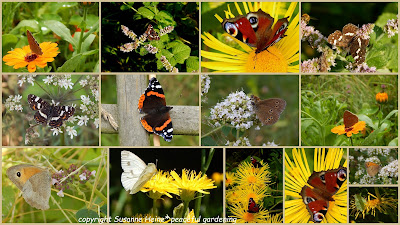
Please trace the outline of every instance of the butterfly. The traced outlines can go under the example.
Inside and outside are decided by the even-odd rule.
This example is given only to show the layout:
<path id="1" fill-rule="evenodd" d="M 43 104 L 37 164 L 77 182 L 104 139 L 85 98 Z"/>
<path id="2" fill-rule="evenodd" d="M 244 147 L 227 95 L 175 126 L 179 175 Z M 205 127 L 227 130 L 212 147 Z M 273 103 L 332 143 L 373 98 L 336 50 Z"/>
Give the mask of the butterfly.
<path id="1" fill-rule="evenodd" d="M 280 115 L 284 110 L 286 106 L 286 101 L 282 99 L 278 98 L 274 98 L 263 100 L 259 100 L 261 99 L 256 96 L 252 95 L 251 98 L 253 107 L 256 114 L 258 118 L 263 125 L 271 125 L 277 122 L 280 116 Z"/>
<path id="2" fill-rule="evenodd" d="M 171 141 L 173 136 L 173 128 L 169 112 L 173 108 L 166 105 L 165 96 L 162 88 L 160 84 L 157 79 L 153 77 L 150 81 L 148 86 L 144 93 L 141 96 L 138 103 L 138 109 L 140 113 L 144 113 L 148 114 L 141 118 L 141 122 L 143 127 L 150 133 L 155 133 L 155 134 L 163 137 L 165 141 Z"/>
<path id="3" fill-rule="evenodd" d="M 300 194 L 306 207 L 310 214 L 310 221 L 314 222 L 319 223 L 324 219 L 329 207 L 329 201 L 334 201 L 333 197 L 340 188 L 345 181 L 347 177 L 347 167 L 340 167 L 338 168 L 325 171 L 317 172 L 314 171 L 309 178 L 307 182 L 310 186 L 306 185 L 301 190 Z"/>
<path id="4" fill-rule="evenodd" d="M 258 159 L 255 159 L 255 158 L 251 156 L 250 158 L 252 165 L 256 168 L 262 167 L 262 164 L 261 163 L 256 160 Z"/>
<path id="5" fill-rule="evenodd" d="M 251 12 L 246 15 L 241 15 L 234 18 L 228 19 L 223 19 L 222 25 L 223 29 L 229 34 L 239 40 L 252 47 L 256 47 L 256 53 L 258 53 L 269 48 L 271 46 L 275 44 L 287 35 L 284 34 L 287 30 L 288 24 L 288 17 L 284 18 L 278 20 L 274 26 L 274 18 L 260 9 L 256 12 Z"/>
<path id="6" fill-rule="evenodd" d="M 250 198 L 249 201 L 248 208 L 248 212 L 251 213 L 258 213 L 259 211 L 259 205 L 255 202 L 253 198 Z"/>
<path id="7" fill-rule="evenodd" d="M 122 185 L 126 191 L 130 191 L 130 194 L 134 194 L 140 191 L 141 188 L 156 174 L 157 170 L 155 163 L 150 163 L 146 165 L 140 158 L 133 153 L 129 151 L 121 151 L 121 166 L 123 170 L 121 177 L 121 181 Z"/>
<path id="8" fill-rule="evenodd" d="M 349 23 L 343 27 L 342 32 L 338 30 L 328 36 L 328 42 L 332 45 L 342 47 L 350 50 L 350 53 L 354 59 L 356 64 L 361 64 L 365 61 L 366 49 L 369 43 L 369 39 L 364 39 L 359 35 L 357 33 L 359 29 L 358 27 L 353 24 Z"/>
<path id="9" fill-rule="evenodd" d="M 381 166 L 380 165 L 373 162 L 365 162 L 365 165 L 368 175 L 372 177 L 376 176 L 380 170 Z"/>
<path id="10" fill-rule="evenodd" d="M 32 34 L 28 29 L 27 32 L 27 37 L 30 48 L 32 52 L 38 55 L 42 55 L 43 53 L 41 48 L 40 47 L 40 46 L 33 36 Z"/>
<path id="11" fill-rule="evenodd" d="M 352 130 L 354 125 L 358 122 L 358 117 L 354 114 L 347 110 L 344 112 L 343 119 L 345 127 L 345 132 L 348 132 Z"/>
<path id="12" fill-rule="evenodd" d="M 29 94 L 27 99 L 29 105 L 32 110 L 37 111 L 34 115 L 34 118 L 38 124 L 47 124 L 51 127 L 54 128 L 62 126 L 63 122 L 73 115 L 75 111 L 75 108 L 70 106 L 62 106 L 52 105 L 45 101 L 41 98 L 32 94 Z"/>
<path id="13" fill-rule="evenodd" d="M 154 30 L 152 25 L 150 24 L 149 24 L 145 33 L 147 36 L 147 37 L 150 41 L 155 40 L 160 40 L 160 38 L 156 31 Z"/>

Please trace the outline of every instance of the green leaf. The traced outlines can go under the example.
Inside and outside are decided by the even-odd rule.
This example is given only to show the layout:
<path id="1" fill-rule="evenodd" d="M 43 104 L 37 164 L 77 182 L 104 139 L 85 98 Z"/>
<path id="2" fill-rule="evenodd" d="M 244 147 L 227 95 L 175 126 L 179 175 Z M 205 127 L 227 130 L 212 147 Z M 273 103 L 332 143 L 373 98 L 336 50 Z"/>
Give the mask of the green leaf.
<path id="1" fill-rule="evenodd" d="M 22 30 L 25 34 L 26 30 L 27 29 L 28 29 L 33 33 L 38 32 L 40 31 L 39 24 L 36 20 L 23 20 L 19 22 L 17 26 L 10 31 L 10 34 L 20 34 Z"/>
<path id="2" fill-rule="evenodd" d="M 186 72 L 198 71 L 199 69 L 199 57 L 195 56 L 190 56 L 186 61 Z"/>
<path id="3" fill-rule="evenodd" d="M 107 204 L 104 204 L 100 209 L 100 210 L 103 214 L 107 215 Z"/>
<path id="4" fill-rule="evenodd" d="M 150 20 L 152 20 L 154 17 L 154 12 L 149 9 L 146 7 L 141 7 L 138 9 L 138 13 L 144 17 Z"/>
<path id="5" fill-rule="evenodd" d="M 160 11 L 156 16 L 155 14 L 155 20 L 156 20 L 166 26 L 169 25 L 175 26 L 176 25 L 176 21 L 175 23 L 173 16 L 168 12 L 164 11 Z"/>
<path id="6" fill-rule="evenodd" d="M 394 110 L 390 112 L 384 119 L 385 120 L 387 120 L 391 117 L 396 113 L 398 112 L 398 110 Z"/>
<path id="7" fill-rule="evenodd" d="M 183 64 L 186 59 L 190 56 L 191 49 L 190 47 L 182 43 L 177 45 L 172 48 L 172 52 L 174 56 L 173 57 L 176 61 L 177 63 L 182 64 Z"/>
<path id="8" fill-rule="evenodd" d="M 2 45 L 3 49 L 9 49 L 9 48 L 5 46 L 9 46 L 14 47 L 18 41 L 18 37 L 12 34 L 5 34 L 3 35 L 2 36 Z"/>
<path id="9" fill-rule="evenodd" d="M 81 219 L 92 218 L 99 218 L 99 215 L 95 212 L 91 210 L 87 209 L 83 209 L 79 210 L 76 214 L 76 217 L 79 222 L 80 217 Z"/>
<path id="10" fill-rule="evenodd" d="M 82 53 L 81 53 L 74 56 L 65 62 L 62 66 L 57 69 L 57 72 L 73 72 L 80 63 L 82 59 Z"/>
<path id="11" fill-rule="evenodd" d="M 10 186 L 5 186 L 3 182 L 2 193 L 2 213 L 6 215 L 12 208 L 13 204 L 15 201 L 15 193 L 12 187 Z"/>
<path id="12" fill-rule="evenodd" d="M 398 138 L 397 137 L 395 138 L 389 142 L 388 146 L 398 146 Z"/>
<path id="13" fill-rule="evenodd" d="M 46 21 L 44 21 L 44 24 L 55 33 L 63 39 L 68 42 L 75 46 L 77 46 L 77 42 L 72 38 L 70 31 L 64 24 L 58 21 L 50 20 Z"/>

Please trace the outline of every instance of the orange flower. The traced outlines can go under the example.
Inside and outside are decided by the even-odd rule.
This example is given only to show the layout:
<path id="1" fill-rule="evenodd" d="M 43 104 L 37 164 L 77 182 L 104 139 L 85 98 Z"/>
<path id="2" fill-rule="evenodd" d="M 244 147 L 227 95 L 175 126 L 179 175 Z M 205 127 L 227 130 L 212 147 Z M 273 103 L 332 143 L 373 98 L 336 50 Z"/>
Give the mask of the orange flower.
<path id="1" fill-rule="evenodd" d="M 376 101 L 381 103 L 389 101 L 388 100 L 388 94 L 385 92 L 380 92 L 376 94 Z"/>
<path id="2" fill-rule="evenodd" d="M 37 55 L 31 52 L 29 45 L 25 46 L 22 48 L 17 48 L 11 51 L 8 51 L 8 54 L 3 57 L 3 61 L 4 61 L 6 65 L 11 66 L 15 69 L 21 68 L 27 66 L 29 72 L 36 72 L 36 66 L 42 68 L 46 67 L 48 62 L 53 62 L 55 57 L 59 54 L 57 43 L 48 42 L 44 42 L 40 43 L 40 47 L 43 53 L 42 55 Z"/>
<path id="3" fill-rule="evenodd" d="M 331 130 L 332 133 L 335 133 L 339 135 L 346 134 L 348 138 L 349 136 L 350 138 L 353 134 L 357 134 L 364 129 L 365 129 L 366 125 L 366 122 L 364 121 L 360 121 L 356 123 L 356 124 L 349 128 L 345 129 L 345 125 L 340 125 L 333 128 Z"/>

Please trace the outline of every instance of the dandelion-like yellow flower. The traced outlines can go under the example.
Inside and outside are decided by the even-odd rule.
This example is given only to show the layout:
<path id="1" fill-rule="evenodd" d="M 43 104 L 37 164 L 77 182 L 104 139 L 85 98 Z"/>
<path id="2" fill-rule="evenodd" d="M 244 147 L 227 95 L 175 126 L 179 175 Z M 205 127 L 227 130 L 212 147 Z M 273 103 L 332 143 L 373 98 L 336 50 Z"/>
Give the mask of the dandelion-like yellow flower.
<path id="1" fill-rule="evenodd" d="M 232 186 L 234 183 L 235 185 L 236 179 L 233 172 L 226 172 L 226 176 L 225 185 L 227 187 Z"/>
<path id="2" fill-rule="evenodd" d="M 197 221 L 196 218 L 194 214 L 194 210 L 192 209 L 189 213 L 186 218 L 185 223 L 198 223 L 198 219 Z"/>
<path id="3" fill-rule="evenodd" d="M 204 190 L 209 189 L 217 188 L 218 187 L 214 186 L 214 181 L 208 178 L 207 175 L 201 173 L 201 172 L 196 175 L 196 171 L 191 171 L 184 169 L 182 171 L 182 177 L 179 176 L 175 171 L 171 171 L 171 175 L 174 179 L 174 180 L 173 184 L 177 187 L 179 191 L 179 195 L 184 202 L 189 202 L 194 199 L 196 191 L 197 192 L 204 194 L 208 194 L 210 193 Z"/>
<path id="4" fill-rule="evenodd" d="M 375 97 L 376 97 L 376 101 L 380 103 L 383 103 L 388 101 L 388 94 L 385 92 L 381 92 L 377 93 Z"/>
<path id="5" fill-rule="evenodd" d="M 247 186 L 239 186 L 235 187 L 239 200 L 239 201 L 243 203 L 244 205 L 248 203 L 250 198 L 254 198 L 252 199 L 257 202 L 261 202 L 265 197 L 271 196 L 272 195 L 268 192 L 269 186 L 265 184 L 263 187 Z"/>
<path id="6" fill-rule="evenodd" d="M 260 206 L 259 211 L 260 212 L 252 213 L 248 212 L 248 204 L 245 204 L 239 203 L 229 206 L 228 207 L 228 208 L 232 215 L 232 217 L 237 218 L 236 224 L 237 223 L 271 223 L 272 219 L 276 220 L 276 218 L 271 215 L 268 210 Z"/>
<path id="7" fill-rule="evenodd" d="M 240 47 L 241 49 L 234 48 L 220 41 L 209 33 L 204 32 L 202 36 L 204 45 L 219 52 L 202 50 L 201 55 L 203 59 L 201 65 L 204 68 L 212 70 L 216 72 L 228 72 L 232 73 L 249 72 L 299 72 L 299 19 L 298 12 L 294 13 L 297 7 L 297 2 L 292 2 L 287 8 L 287 3 L 281 2 L 253 2 L 255 3 L 245 2 L 242 3 L 242 9 L 236 1 L 234 4 L 240 15 L 244 15 L 250 12 L 255 12 L 260 9 L 266 13 L 270 14 L 274 19 L 275 24 L 278 19 L 288 17 L 289 25 L 284 37 L 274 45 L 267 48 L 267 49 L 257 53 L 255 48 L 249 46 L 234 38 L 233 39 Z M 232 13 L 229 6 L 225 12 L 225 18 L 232 18 L 236 17 Z M 219 15 L 214 15 L 221 24 L 223 20 Z M 232 36 L 225 34 L 226 37 L 232 38 Z"/>
<path id="8" fill-rule="evenodd" d="M 333 128 L 331 130 L 332 133 L 335 133 L 339 135 L 346 134 L 348 138 L 349 136 L 350 138 L 353 134 L 357 134 L 361 131 L 363 131 L 366 127 L 366 122 L 364 121 L 359 121 L 351 127 L 346 129 L 345 126 L 346 125 L 340 125 Z"/>
<path id="9" fill-rule="evenodd" d="M 380 213 L 388 214 L 393 212 L 397 212 L 397 205 L 398 205 L 397 201 L 398 200 L 391 197 L 383 197 L 379 198 L 372 194 L 373 193 L 368 193 L 368 200 L 366 203 L 365 213 L 367 214 L 371 212 L 371 213 L 374 217 L 377 209 Z"/>
<path id="10" fill-rule="evenodd" d="M 302 188 L 306 185 L 308 180 L 312 173 L 309 165 L 304 148 L 300 150 L 296 149 L 292 149 L 293 161 L 289 158 L 289 156 L 285 151 L 285 165 L 286 169 L 285 174 L 285 223 L 306 223 L 310 221 L 311 216 L 300 194 Z M 329 201 L 329 205 L 325 217 L 322 221 L 324 223 L 347 223 L 347 179 L 342 185 L 336 194 L 332 196 L 335 201 Z M 343 149 L 331 148 L 327 151 L 323 148 L 318 148 L 314 150 L 313 171 L 326 171 L 332 169 L 340 168 L 342 158 L 345 153 Z M 346 167 L 347 163 L 346 159 L 342 165 Z"/>
<path id="11" fill-rule="evenodd" d="M 218 172 L 214 172 L 211 176 L 211 177 L 215 182 L 217 186 L 219 186 L 223 180 L 223 178 L 224 178 L 222 173 Z"/>
<path id="12" fill-rule="evenodd" d="M 142 188 L 141 191 L 144 192 L 148 192 L 151 199 L 160 199 L 162 195 L 165 195 L 171 198 L 173 197 L 169 194 L 171 193 L 175 194 L 179 194 L 179 192 L 177 188 L 173 183 L 173 179 L 168 172 L 159 170 L 157 174 L 152 177 L 152 179 L 147 182 L 146 183 Z"/>
<path id="13" fill-rule="evenodd" d="M 14 69 L 18 69 L 27 66 L 29 72 L 36 72 L 36 66 L 42 68 L 46 67 L 48 62 L 52 62 L 59 53 L 57 43 L 48 42 L 40 43 L 40 47 L 43 53 L 41 56 L 31 52 L 29 45 L 22 48 L 17 48 L 11 51 L 8 51 L 8 54 L 3 57 L 5 64 L 9 66 L 13 66 Z"/>
<path id="14" fill-rule="evenodd" d="M 263 187 L 265 184 L 270 182 L 270 175 L 269 166 L 266 162 L 262 167 L 258 168 L 254 168 L 254 166 L 250 163 L 245 161 L 238 166 L 237 171 L 235 174 L 235 176 L 237 180 L 237 184 L 240 186 L 246 186 L 251 185 L 257 187 Z"/>

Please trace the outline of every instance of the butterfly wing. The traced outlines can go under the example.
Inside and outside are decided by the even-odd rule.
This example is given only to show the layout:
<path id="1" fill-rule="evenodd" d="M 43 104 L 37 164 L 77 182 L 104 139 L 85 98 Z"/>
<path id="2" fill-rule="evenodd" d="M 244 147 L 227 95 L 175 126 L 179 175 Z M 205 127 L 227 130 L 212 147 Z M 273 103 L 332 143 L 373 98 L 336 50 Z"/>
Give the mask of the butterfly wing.
<path id="1" fill-rule="evenodd" d="M 75 108 L 70 106 L 54 106 L 51 113 L 51 117 L 49 122 L 49 126 L 54 127 L 59 127 L 64 123 L 62 122 L 66 120 L 74 114 Z"/>
<path id="2" fill-rule="evenodd" d="M 318 194 L 314 192 L 314 189 L 313 189 L 308 186 L 304 186 L 300 194 L 306 207 L 310 214 L 310 218 L 309 220 L 314 222 L 319 223 L 324 219 L 328 209 L 329 205 L 329 201 L 320 198 Z"/>
<path id="3" fill-rule="evenodd" d="M 43 170 L 43 172 L 35 174 L 28 179 L 23 187 L 22 194 L 23 197 L 27 203 L 33 207 L 40 209 L 45 210 L 49 209 L 49 201 L 51 193 L 51 176 L 49 171 L 45 170 Z"/>
<path id="4" fill-rule="evenodd" d="M 222 24 L 223 29 L 229 34 L 235 38 L 252 47 L 256 47 L 257 39 L 256 34 L 252 26 L 252 25 L 246 16 L 242 15 L 229 19 L 224 19 L 223 23 Z"/>
<path id="5" fill-rule="evenodd" d="M 150 26 L 149 24 L 145 33 L 147 34 L 147 38 L 151 41 L 152 40 L 160 40 L 160 38 L 156 31 L 154 29 L 152 25 L 150 23 Z"/>
<path id="6" fill-rule="evenodd" d="M 136 155 L 129 151 L 121 151 L 121 166 L 124 171 L 121 176 L 121 182 L 126 191 L 132 191 L 129 193 L 133 194 L 139 191 L 142 186 L 155 174 L 156 168 L 154 164 L 150 162 L 146 167 L 146 164 Z"/>
<path id="7" fill-rule="evenodd" d="M 42 55 L 43 53 L 41 48 L 40 47 L 40 46 L 33 36 L 32 34 L 28 29 L 27 32 L 27 37 L 30 48 L 32 52 L 38 55 Z"/>
<path id="8" fill-rule="evenodd" d="M 253 198 L 249 198 L 248 211 L 250 213 L 255 213 L 259 212 L 259 205 L 255 202 Z"/>
<path id="9" fill-rule="evenodd" d="M 256 114 L 260 121 L 265 125 L 271 125 L 275 123 L 279 120 L 280 115 L 284 110 L 286 106 L 286 101 L 282 99 L 278 98 L 270 98 L 272 99 L 261 100 L 255 103 Z"/>
<path id="10" fill-rule="evenodd" d="M 358 121 L 358 117 L 354 114 L 347 110 L 344 113 L 343 117 L 345 128 L 349 128 L 355 125 Z"/>
<path id="11" fill-rule="evenodd" d="M 357 37 L 351 42 L 350 47 L 350 52 L 355 61 L 356 64 L 362 64 L 365 60 L 366 53 L 366 49 L 369 43 L 369 39 L 362 39 L 361 37 Z"/>
<path id="12" fill-rule="evenodd" d="M 259 37 L 260 41 L 258 42 L 260 46 L 257 46 L 257 52 L 260 52 L 275 44 L 279 41 L 284 37 L 286 36 L 285 33 L 287 31 L 288 23 L 288 18 L 283 18 L 278 20 L 272 29 L 268 29 L 265 33 L 261 33 L 257 32 L 257 34 Z"/>
<path id="13" fill-rule="evenodd" d="M 368 175 L 372 177 L 376 176 L 380 170 L 381 166 L 373 162 L 366 162 L 365 164 Z"/>

